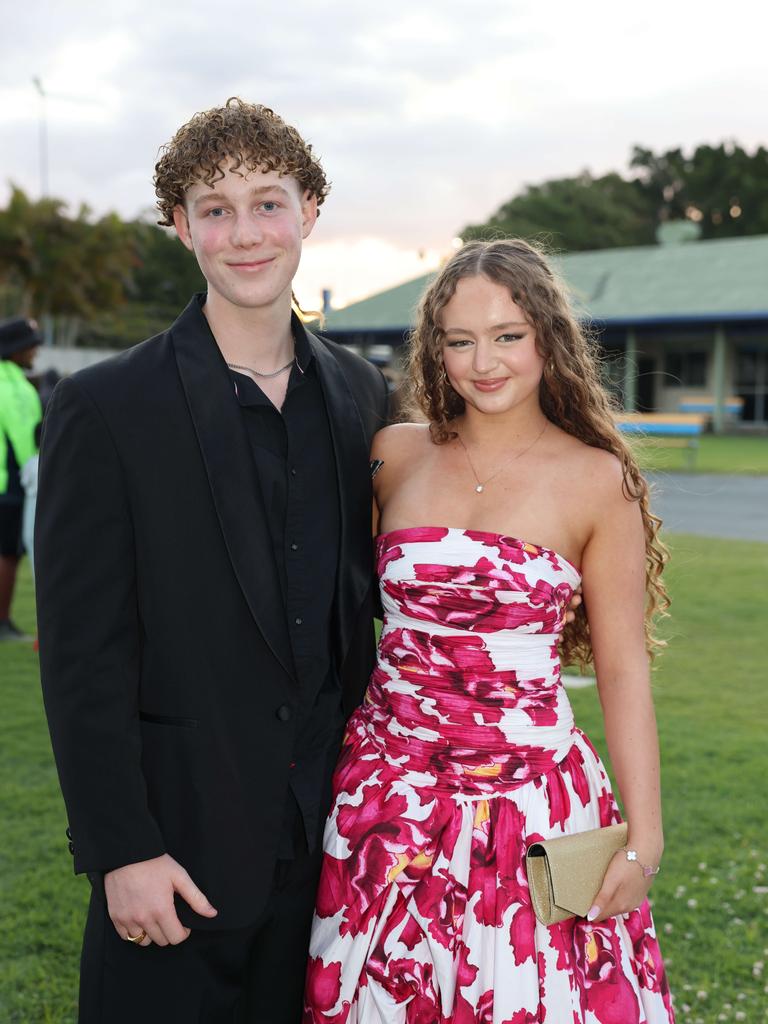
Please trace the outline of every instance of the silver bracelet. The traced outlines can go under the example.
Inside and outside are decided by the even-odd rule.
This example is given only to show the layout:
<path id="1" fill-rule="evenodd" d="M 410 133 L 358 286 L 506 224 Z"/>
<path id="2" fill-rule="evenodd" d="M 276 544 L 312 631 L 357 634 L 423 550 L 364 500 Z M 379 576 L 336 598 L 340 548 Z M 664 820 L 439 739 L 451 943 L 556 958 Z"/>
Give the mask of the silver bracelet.
<path id="1" fill-rule="evenodd" d="M 644 864 L 638 860 L 638 856 L 637 851 L 625 848 L 626 860 L 635 863 L 642 869 L 643 876 L 647 878 L 657 875 L 660 871 L 660 865 L 655 867 Z"/>

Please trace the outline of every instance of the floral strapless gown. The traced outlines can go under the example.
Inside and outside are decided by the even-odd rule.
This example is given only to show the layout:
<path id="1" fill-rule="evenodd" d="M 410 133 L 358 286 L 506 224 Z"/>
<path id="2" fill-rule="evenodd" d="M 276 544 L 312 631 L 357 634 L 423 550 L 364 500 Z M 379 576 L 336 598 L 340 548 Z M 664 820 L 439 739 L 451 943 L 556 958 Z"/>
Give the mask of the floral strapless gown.
<path id="1" fill-rule="evenodd" d="M 530 842 L 620 821 L 605 769 L 586 737 L 576 728 L 561 679 L 557 643 L 569 598 L 581 579 L 575 567 L 554 551 L 497 534 L 446 528 L 408 528 L 379 536 L 377 553 L 385 620 L 375 668 L 364 703 L 352 716 L 334 782 L 334 803 L 325 830 L 324 855 L 307 974 L 305 1024 L 667 1024 L 675 1019 L 648 903 L 628 915 L 594 925 L 577 918 L 548 928 L 535 920 L 523 860 Z"/>

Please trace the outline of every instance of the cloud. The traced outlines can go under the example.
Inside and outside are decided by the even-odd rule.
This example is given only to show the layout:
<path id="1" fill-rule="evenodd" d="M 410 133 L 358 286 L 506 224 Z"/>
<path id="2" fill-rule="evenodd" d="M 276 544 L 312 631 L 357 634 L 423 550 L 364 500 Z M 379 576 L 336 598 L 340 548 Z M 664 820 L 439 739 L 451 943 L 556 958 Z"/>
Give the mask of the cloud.
<path id="1" fill-rule="evenodd" d="M 334 185 L 316 232 L 323 245 L 343 239 L 357 245 L 374 236 L 395 250 L 448 247 L 451 237 L 467 223 L 483 219 L 526 184 L 590 170 L 624 169 L 634 142 L 656 149 L 735 137 L 751 147 L 765 140 L 763 46 L 767 15 L 745 0 L 732 0 L 718 22 L 699 17 L 691 5 L 648 0 L 640 9 L 593 0 L 577 5 L 556 2 L 544 8 L 517 0 L 423 0 L 389 0 L 385 8 L 346 0 L 211 4 L 190 0 L 150 4 L 144 0 L 71 1 L 56 6 L 34 0 L 14 8 L 14 28 L 0 39 L 0 184 L 12 179 L 35 195 L 39 188 L 39 99 L 31 77 L 40 74 L 47 92 L 51 190 L 76 204 L 83 199 L 99 212 L 112 208 L 130 217 L 154 204 L 151 176 L 158 149 L 190 115 L 236 94 L 271 105 L 311 140 Z"/>

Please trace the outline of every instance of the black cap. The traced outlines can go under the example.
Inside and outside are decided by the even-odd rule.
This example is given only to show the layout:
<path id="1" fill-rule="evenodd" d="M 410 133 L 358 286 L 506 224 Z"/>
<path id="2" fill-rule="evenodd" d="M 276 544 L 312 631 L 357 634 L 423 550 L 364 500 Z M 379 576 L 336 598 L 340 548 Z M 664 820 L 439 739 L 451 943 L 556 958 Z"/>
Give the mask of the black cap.
<path id="1" fill-rule="evenodd" d="M 18 317 L 0 322 L 0 359 L 5 359 L 18 352 L 41 345 L 43 341 L 36 320 Z"/>

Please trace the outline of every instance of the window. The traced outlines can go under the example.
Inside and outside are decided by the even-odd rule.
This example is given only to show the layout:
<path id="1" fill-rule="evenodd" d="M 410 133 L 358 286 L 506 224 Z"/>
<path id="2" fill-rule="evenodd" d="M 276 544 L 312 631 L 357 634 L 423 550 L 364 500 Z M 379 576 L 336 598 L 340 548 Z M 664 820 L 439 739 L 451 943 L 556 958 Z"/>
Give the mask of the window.
<path id="1" fill-rule="evenodd" d="M 667 387 L 705 387 L 707 375 L 707 352 L 691 351 L 682 352 L 668 352 L 665 357 L 665 378 L 664 382 Z"/>

